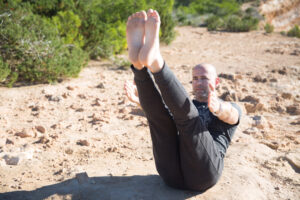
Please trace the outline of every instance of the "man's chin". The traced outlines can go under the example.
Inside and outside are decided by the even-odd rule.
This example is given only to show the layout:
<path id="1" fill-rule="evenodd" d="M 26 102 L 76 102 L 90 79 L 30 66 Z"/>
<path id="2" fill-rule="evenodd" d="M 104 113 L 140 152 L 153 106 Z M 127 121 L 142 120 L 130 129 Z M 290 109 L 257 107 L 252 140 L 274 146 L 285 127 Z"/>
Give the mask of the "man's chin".
<path id="1" fill-rule="evenodd" d="M 195 99 L 200 102 L 207 102 L 208 101 L 208 97 L 206 96 L 195 96 Z"/>

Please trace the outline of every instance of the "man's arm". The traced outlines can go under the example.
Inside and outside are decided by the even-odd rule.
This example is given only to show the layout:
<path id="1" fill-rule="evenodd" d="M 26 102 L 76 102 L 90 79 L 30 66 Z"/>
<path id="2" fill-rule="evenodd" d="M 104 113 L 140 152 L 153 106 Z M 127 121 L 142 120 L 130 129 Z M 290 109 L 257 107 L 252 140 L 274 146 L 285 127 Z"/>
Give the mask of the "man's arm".
<path id="1" fill-rule="evenodd" d="M 239 114 L 238 110 L 234 107 L 233 107 L 231 103 L 222 101 L 218 98 L 214 89 L 212 85 L 209 85 L 210 89 L 210 91 L 208 99 L 208 107 L 210 111 L 222 121 L 229 124 L 233 125 L 237 123 L 239 119 Z"/>

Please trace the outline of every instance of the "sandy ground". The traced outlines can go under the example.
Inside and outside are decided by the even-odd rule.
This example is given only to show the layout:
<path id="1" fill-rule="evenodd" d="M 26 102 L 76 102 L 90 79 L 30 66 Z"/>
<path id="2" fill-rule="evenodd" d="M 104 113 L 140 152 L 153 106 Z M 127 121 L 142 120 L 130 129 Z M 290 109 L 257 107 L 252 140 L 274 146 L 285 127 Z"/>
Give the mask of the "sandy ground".
<path id="1" fill-rule="evenodd" d="M 236 102 L 243 110 L 242 120 L 226 156 L 223 175 L 217 185 L 203 194 L 187 191 L 176 190 L 166 186 L 156 172 L 152 152 L 152 145 L 146 120 L 141 110 L 125 98 L 123 90 L 124 80 L 132 80 L 133 76 L 130 70 L 105 62 L 90 61 L 89 66 L 82 70 L 78 78 L 70 79 L 54 85 L 39 85 L 0 89 L 0 199 L 31 199 L 172 199 L 226 200 L 233 199 L 245 200 L 270 199 L 285 199 L 295 200 L 300 199 L 300 56 L 300 39 L 284 37 L 278 34 L 267 35 L 259 31 L 247 33 L 208 32 L 203 28 L 181 27 L 176 29 L 178 33 L 177 39 L 169 46 L 162 46 L 162 53 L 166 61 L 191 95 L 191 69 L 195 64 L 206 62 L 216 65 L 222 83 L 218 89 L 221 99 Z"/>

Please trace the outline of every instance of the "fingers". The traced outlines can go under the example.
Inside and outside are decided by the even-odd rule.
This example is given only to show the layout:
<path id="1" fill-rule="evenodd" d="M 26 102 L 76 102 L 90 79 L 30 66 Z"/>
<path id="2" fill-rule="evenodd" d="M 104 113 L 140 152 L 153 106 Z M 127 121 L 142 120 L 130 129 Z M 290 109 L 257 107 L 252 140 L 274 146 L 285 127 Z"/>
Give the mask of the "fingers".
<path id="1" fill-rule="evenodd" d="M 209 82 L 209 87 L 210 91 L 213 91 L 214 93 L 215 89 L 214 86 L 210 83 Z"/>

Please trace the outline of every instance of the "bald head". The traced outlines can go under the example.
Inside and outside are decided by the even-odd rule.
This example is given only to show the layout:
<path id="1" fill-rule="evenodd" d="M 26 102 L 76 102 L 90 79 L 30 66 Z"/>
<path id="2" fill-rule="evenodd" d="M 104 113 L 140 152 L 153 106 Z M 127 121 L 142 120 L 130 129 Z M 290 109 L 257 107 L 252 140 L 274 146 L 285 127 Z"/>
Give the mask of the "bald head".
<path id="1" fill-rule="evenodd" d="M 209 91 L 209 85 L 210 85 L 215 88 L 217 85 L 219 81 L 216 71 L 215 67 L 211 64 L 203 63 L 204 64 L 199 64 L 195 66 L 192 70 L 193 82 L 192 80 L 193 92 L 195 96 L 195 99 L 201 102 L 207 102 L 208 95 Z"/>
<path id="2" fill-rule="evenodd" d="M 200 63 L 202 64 L 199 64 L 193 67 L 193 73 L 194 75 L 194 71 L 202 71 L 208 75 L 211 76 L 209 77 L 213 79 L 217 78 L 217 74 L 216 69 L 212 64 L 204 63 Z"/>

